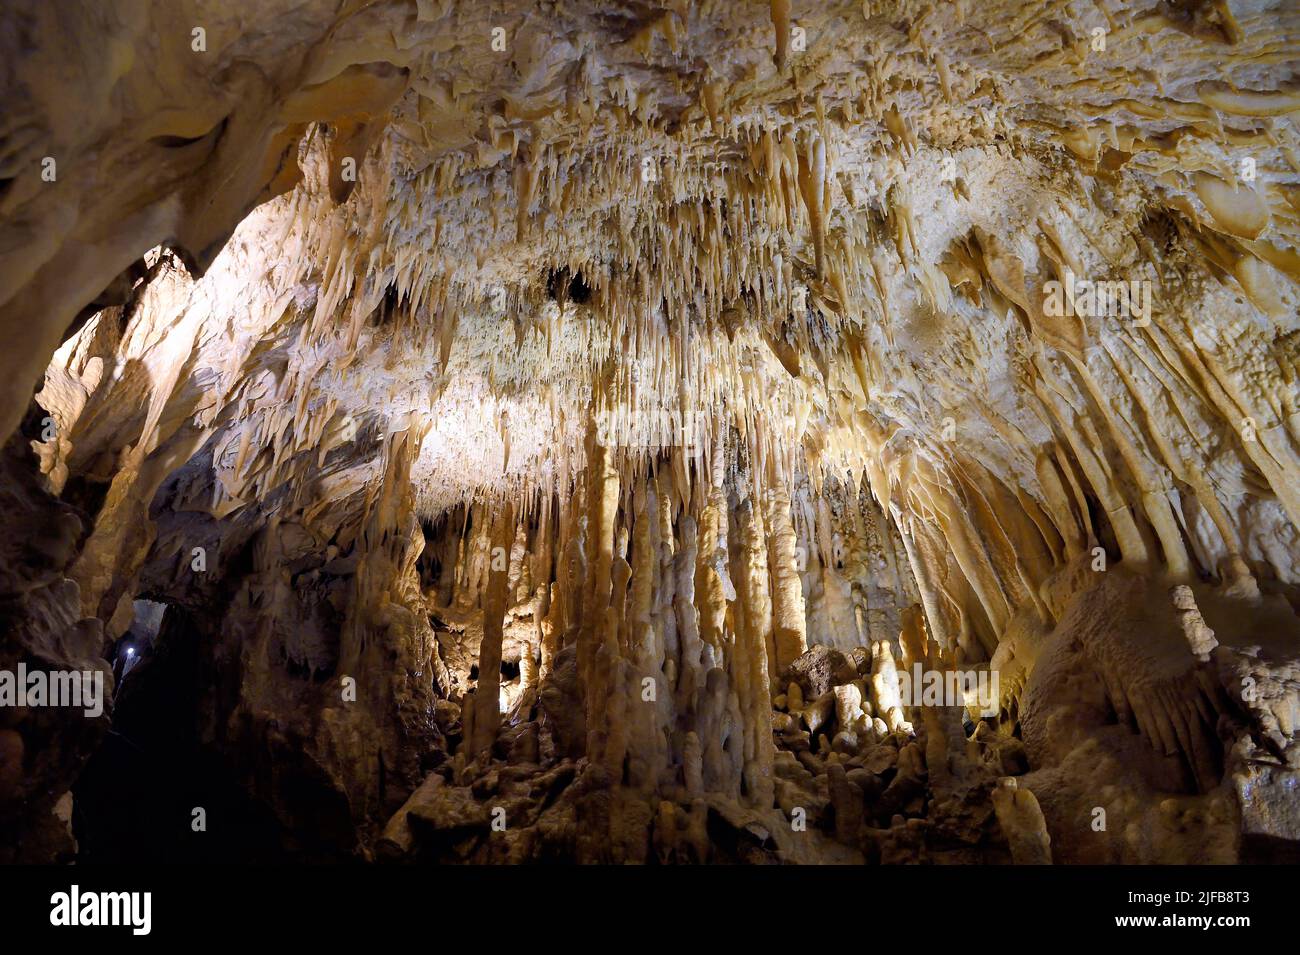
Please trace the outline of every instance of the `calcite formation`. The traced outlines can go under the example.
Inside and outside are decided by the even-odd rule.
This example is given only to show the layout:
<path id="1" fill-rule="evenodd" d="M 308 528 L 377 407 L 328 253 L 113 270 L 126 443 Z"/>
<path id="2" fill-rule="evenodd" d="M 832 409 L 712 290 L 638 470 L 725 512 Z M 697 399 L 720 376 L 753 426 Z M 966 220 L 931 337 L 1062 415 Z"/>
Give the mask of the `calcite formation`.
<path id="1" fill-rule="evenodd" d="M 1287 0 L 666 0 L 644 3 L 411 0 L 117 0 L 80 4 L 9 0 L 0 14 L 0 586 L 0 666 L 103 673 L 113 699 L 98 720 L 66 707 L 0 705 L 0 860 L 42 861 L 204 853 L 189 805 L 257 821 L 239 857 L 452 862 L 1115 863 L 1279 861 L 1300 859 L 1300 136 L 1300 10 Z M 135 830 L 120 823 L 127 745 L 134 758 L 179 767 Z M 950 675 L 933 686 L 991 687 L 992 700 L 918 694 L 912 673 Z"/>

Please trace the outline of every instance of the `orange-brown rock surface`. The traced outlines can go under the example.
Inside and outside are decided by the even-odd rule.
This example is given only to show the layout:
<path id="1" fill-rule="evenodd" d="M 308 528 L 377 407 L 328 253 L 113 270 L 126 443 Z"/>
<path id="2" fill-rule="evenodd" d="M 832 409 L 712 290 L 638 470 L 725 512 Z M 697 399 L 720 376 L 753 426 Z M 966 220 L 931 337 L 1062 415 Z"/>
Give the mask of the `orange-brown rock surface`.
<path id="1" fill-rule="evenodd" d="M 257 857 L 521 861 L 1218 862 L 1295 859 L 1300 843 L 1300 349 L 1300 144 L 1296 131 L 1299 12 L 1285 0 L 739 2 L 122 0 L 85 5 L 11 0 L 0 14 L 0 423 L 0 668 L 75 669 L 107 675 L 106 713 L 0 704 L 0 859 L 117 858 L 130 851 L 106 824 L 124 739 L 142 764 L 186 766 L 180 828 L 196 798 L 258 820 Z M 161 837 L 164 857 L 195 851 L 189 836 Z"/>

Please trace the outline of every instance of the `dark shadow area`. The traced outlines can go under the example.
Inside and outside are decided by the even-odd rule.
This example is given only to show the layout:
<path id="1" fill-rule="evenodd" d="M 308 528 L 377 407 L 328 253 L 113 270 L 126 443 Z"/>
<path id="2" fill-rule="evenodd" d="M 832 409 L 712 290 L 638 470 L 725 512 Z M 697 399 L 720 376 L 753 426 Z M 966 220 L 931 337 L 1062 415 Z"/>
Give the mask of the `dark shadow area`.
<path id="1" fill-rule="evenodd" d="M 168 607 L 156 639 L 129 632 L 116 644 L 114 672 L 123 675 L 115 698 L 111 731 L 92 755 L 74 787 L 73 830 L 78 843 L 78 863 L 214 863 L 291 861 L 278 824 L 269 809 L 250 798 L 218 758 L 201 747 L 197 732 L 198 644 L 179 607 Z"/>

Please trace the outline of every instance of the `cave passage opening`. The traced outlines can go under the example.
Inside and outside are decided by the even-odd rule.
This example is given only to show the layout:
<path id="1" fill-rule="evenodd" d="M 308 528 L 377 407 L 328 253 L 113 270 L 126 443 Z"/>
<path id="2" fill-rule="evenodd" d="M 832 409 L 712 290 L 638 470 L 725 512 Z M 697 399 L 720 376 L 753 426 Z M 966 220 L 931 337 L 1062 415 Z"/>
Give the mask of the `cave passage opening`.
<path id="1" fill-rule="evenodd" d="M 81 864 L 279 862 L 291 857 L 273 812 L 248 796 L 231 767 L 201 742 L 200 722 L 205 668 L 198 629 L 183 607 L 143 597 L 136 599 L 133 625 L 110 647 L 109 660 L 114 670 L 114 694 L 110 728 L 90 756 L 73 786 L 72 830 L 77 842 L 77 862 Z"/>

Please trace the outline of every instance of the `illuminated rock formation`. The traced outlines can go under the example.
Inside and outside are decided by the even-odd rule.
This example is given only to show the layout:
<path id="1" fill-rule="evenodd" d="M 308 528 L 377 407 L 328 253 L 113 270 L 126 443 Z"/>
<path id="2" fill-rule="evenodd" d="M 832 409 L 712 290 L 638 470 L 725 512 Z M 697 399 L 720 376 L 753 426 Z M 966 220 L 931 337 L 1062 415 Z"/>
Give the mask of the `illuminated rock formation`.
<path id="1" fill-rule="evenodd" d="M 214 764 L 234 795 L 213 810 L 261 814 L 267 843 L 230 851 L 436 861 L 1221 862 L 1295 858 L 1300 848 L 1300 350 L 1300 96 L 1295 80 L 1300 13 L 1286 0 L 1045 2 L 455 3 L 450 0 L 225 4 L 178 0 L 64 6 L 17 0 L 0 13 L 0 320 L 8 339 L 0 354 L 0 665 L 111 672 L 112 715 L 0 706 L 0 858 L 112 857 L 130 840 L 95 821 L 115 797 L 109 725 L 151 757 Z M 927 700 L 913 669 L 949 689 Z"/>

